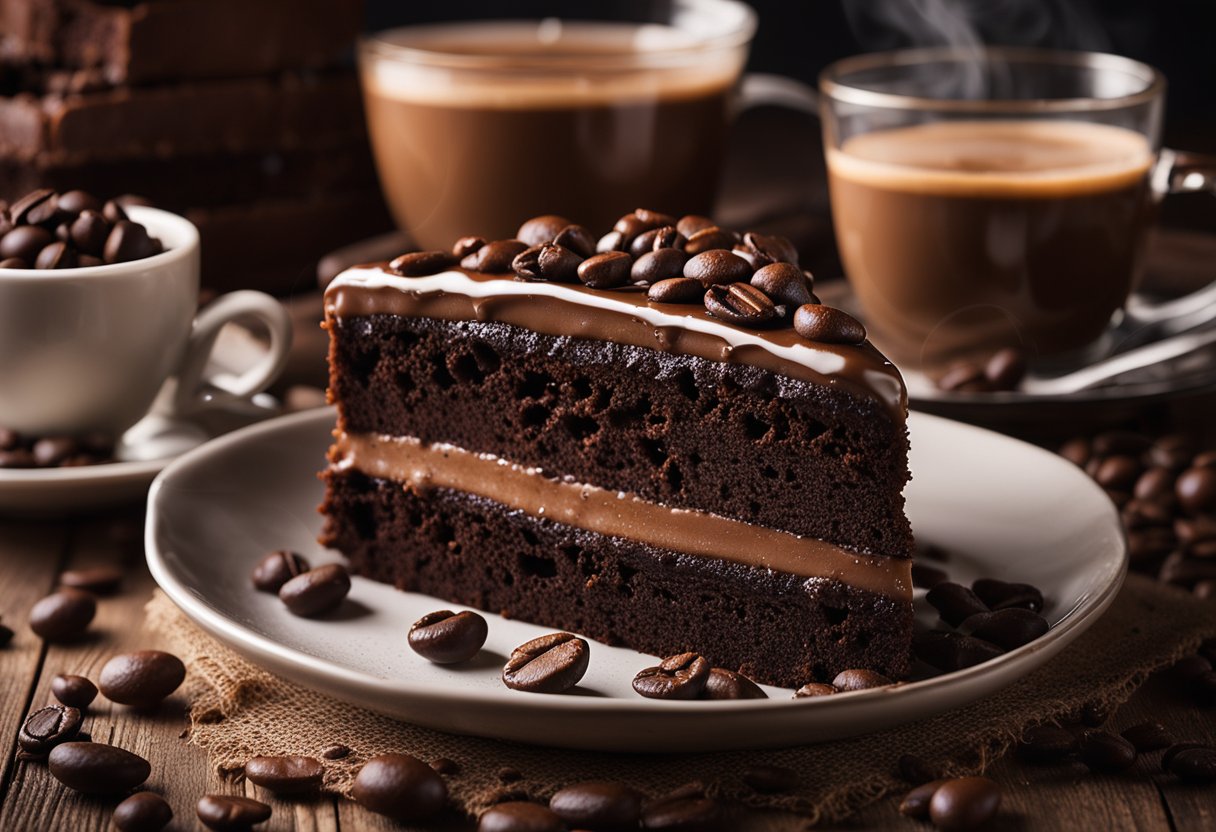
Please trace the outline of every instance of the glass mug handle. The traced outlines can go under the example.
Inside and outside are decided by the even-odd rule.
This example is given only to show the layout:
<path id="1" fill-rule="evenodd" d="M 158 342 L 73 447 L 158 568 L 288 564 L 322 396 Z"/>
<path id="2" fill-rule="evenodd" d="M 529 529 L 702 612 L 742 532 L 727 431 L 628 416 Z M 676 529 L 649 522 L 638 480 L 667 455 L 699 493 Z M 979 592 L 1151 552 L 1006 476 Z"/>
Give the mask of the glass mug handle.
<path id="1" fill-rule="evenodd" d="M 1216 278 L 1205 287 L 1180 298 L 1158 303 L 1152 303 L 1134 295 L 1128 300 L 1120 328 L 1129 332 L 1136 342 L 1172 336 L 1199 327 L 1216 320 Z M 1166 149 L 1162 149 L 1152 174 L 1152 187 L 1158 200 L 1172 194 L 1205 192 L 1216 196 L 1216 156 Z"/>
<path id="2" fill-rule="evenodd" d="M 819 93 L 812 87 L 789 77 L 766 73 L 746 73 L 741 80 L 739 93 L 736 98 L 733 115 L 737 116 L 745 110 L 760 106 L 778 106 L 819 117 Z"/>

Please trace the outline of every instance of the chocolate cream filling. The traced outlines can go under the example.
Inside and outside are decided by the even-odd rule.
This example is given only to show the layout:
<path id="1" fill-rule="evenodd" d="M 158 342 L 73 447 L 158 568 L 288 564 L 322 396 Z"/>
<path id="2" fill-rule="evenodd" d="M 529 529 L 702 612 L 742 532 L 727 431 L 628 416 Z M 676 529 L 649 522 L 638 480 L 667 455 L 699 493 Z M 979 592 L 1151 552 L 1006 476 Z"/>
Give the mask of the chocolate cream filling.
<path id="1" fill-rule="evenodd" d="M 632 539 L 659 548 L 793 574 L 809 579 L 829 579 L 907 603 L 912 599 L 911 560 L 861 555 L 826 542 L 742 522 L 706 512 L 672 508 L 628 494 L 585 484 L 546 477 L 539 469 L 522 466 L 489 454 L 476 453 L 444 443 L 425 444 L 415 438 L 363 434 L 353 435 L 339 431 L 329 456 L 335 470 L 356 470 L 371 477 L 398 482 L 411 489 L 446 488 L 481 496 L 532 516 L 609 536 Z"/>

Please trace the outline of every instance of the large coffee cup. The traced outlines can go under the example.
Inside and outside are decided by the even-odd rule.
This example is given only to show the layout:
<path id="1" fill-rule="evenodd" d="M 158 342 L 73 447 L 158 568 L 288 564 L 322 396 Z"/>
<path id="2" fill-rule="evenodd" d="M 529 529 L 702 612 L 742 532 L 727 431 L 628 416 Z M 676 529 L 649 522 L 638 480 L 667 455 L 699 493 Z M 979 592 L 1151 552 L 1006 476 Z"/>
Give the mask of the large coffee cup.
<path id="1" fill-rule="evenodd" d="M 1161 149 L 1159 142 L 1165 81 L 1152 67 L 1114 55 L 994 48 L 981 54 L 929 48 L 861 56 L 836 63 L 821 75 L 822 107 L 832 209 L 840 254 L 874 340 L 892 357 L 906 364 L 931 366 L 1012 346 L 1034 356 L 1078 360 L 1120 321 L 1124 333 L 1136 327 L 1133 313 L 1154 322 L 1168 312 L 1141 306 L 1136 314 L 1126 307 L 1138 280 L 1158 202 L 1170 191 L 1211 189 L 1216 164 Z M 1211 305 L 1212 290 L 1168 310 L 1169 314 Z"/>

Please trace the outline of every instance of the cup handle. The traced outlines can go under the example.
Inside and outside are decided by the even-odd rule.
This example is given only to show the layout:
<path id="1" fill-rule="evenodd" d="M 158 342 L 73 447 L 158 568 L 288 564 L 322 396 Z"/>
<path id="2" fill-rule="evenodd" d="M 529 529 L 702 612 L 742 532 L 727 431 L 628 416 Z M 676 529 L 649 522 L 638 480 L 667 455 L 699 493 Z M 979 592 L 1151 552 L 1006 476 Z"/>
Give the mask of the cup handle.
<path id="1" fill-rule="evenodd" d="M 277 301 L 265 293 L 245 290 L 228 293 L 214 300 L 196 316 L 185 354 L 176 374 L 176 386 L 170 406 L 170 416 L 187 418 L 200 412 L 224 408 L 250 399 L 267 388 L 282 371 L 287 361 L 291 342 L 291 321 L 288 311 Z M 227 324 L 241 318 L 252 318 L 262 322 L 270 332 L 270 344 L 268 353 L 235 378 L 221 382 L 205 375 L 207 365 L 221 329 Z"/>
<path id="2" fill-rule="evenodd" d="M 820 113 L 818 92 L 812 87 L 799 81 L 780 75 L 765 73 L 747 73 L 742 78 L 733 113 L 736 117 L 745 110 L 760 106 L 778 106 L 805 113 L 818 118 Z"/>
<path id="3" fill-rule="evenodd" d="M 1182 297 L 1159 303 L 1153 303 L 1133 295 L 1126 304 L 1121 328 L 1132 333 L 1136 342 L 1172 336 L 1202 326 L 1216 320 L 1216 280 L 1205 287 Z M 1162 199 L 1171 194 L 1205 192 L 1216 195 L 1216 157 L 1168 149 L 1162 149 L 1152 175 L 1152 183 L 1155 193 Z"/>

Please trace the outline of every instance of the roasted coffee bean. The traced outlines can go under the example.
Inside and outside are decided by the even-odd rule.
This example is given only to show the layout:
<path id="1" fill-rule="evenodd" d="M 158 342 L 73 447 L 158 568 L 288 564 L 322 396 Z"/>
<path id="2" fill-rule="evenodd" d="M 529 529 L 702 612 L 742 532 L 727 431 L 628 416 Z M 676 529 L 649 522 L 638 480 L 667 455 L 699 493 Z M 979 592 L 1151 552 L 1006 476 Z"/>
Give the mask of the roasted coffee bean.
<path id="1" fill-rule="evenodd" d="M 627 248 L 628 253 L 635 258 L 639 257 L 646 253 L 650 252 L 656 248 L 655 241 L 658 237 L 660 229 L 654 228 L 643 232 L 634 237 Z"/>
<path id="2" fill-rule="evenodd" d="M 437 274 L 453 267 L 456 263 L 456 259 L 451 253 L 443 251 L 418 251 L 400 255 L 389 263 L 389 269 L 397 275 L 409 277 L 424 276 Z"/>
<path id="3" fill-rule="evenodd" d="M 0 260 L 0 269 L 29 269 L 30 267 L 26 261 L 20 258 L 14 257 L 11 257 Z"/>
<path id="4" fill-rule="evenodd" d="M 688 257 L 683 251 L 672 248 L 644 252 L 632 265 L 630 276 L 631 281 L 636 283 L 651 284 L 670 279 L 679 278 L 683 273 Z"/>
<path id="5" fill-rule="evenodd" d="M 933 779 L 914 788 L 905 795 L 898 808 L 899 812 L 904 815 L 919 820 L 928 820 L 930 803 L 933 795 L 947 780 L 943 779 Z"/>
<path id="6" fill-rule="evenodd" d="M 70 225 L 70 239 L 80 253 L 99 257 L 103 256 L 106 242 L 111 230 L 111 223 L 104 218 L 99 212 L 92 210 L 85 210 Z"/>
<path id="7" fill-rule="evenodd" d="M 960 632 L 987 641 L 1006 650 L 1012 650 L 1029 643 L 1045 634 L 1049 628 L 1047 621 L 1041 616 L 1028 610 L 1015 607 L 1011 607 L 987 613 L 980 613 L 965 620 L 960 626 Z"/>
<path id="8" fill-rule="evenodd" d="M 1170 670 L 1171 675 L 1184 684 L 1189 684 L 1202 675 L 1214 669 L 1211 662 L 1201 654 L 1183 658 L 1176 662 Z"/>
<path id="9" fill-rule="evenodd" d="M 17 200 L 10 206 L 8 215 L 13 225 L 26 225 L 35 226 L 52 219 L 57 212 L 58 200 L 54 190 L 47 188 L 43 188 L 31 192 Z"/>
<path id="10" fill-rule="evenodd" d="M 42 438 L 36 441 L 31 450 L 34 456 L 35 462 L 39 467 L 51 467 L 59 465 L 66 459 L 79 453 L 81 449 L 74 439 L 67 437 L 55 436 Z"/>
<path id="11" fill-rule="evenodd" d="M 960 832 L 985 828 L 999 810 L 1002 794 L 995 781 L 985 777 L 972 776 L 947 780 L 934 791 L 929 803 L 929 818 L 936 827 L 944 832 Z"/>
<path id="12" fill-rule="evenodd" d="M 973 590 L 954 582 L 946 582 L 933 587 L 926 595 L 926 601 L 936 609 L 942 619 L 952 626 L 957 626 L 968 617 L 977 613 L 990 611 L 988 607 Z"/>
<path id="13" fill-rule="evenodd" d="M 272 816 L 272 807 L 262 802 L 248 797 L 216 794 L 209 794 L 203 796 L 197 803 L 196 814 L 204 826 L 217 832 L 247 832 L 253 826 L 264 822 Z"/>
<path id="14" fill-rule="evenodd" d="M 604 253 L 610 251 L 618 251 L 627 252 L 629 240 L 620 232 L 614 230 L 609 232 L 601 237 L 596 244 L 596 253 Z"/>
<path id="15" fill-rule="evenodd" d="M 1018 757 L 1027 762 L 1044 764 L 1057 762 L 1067 757 L 1077 750 L 1077 741 L 1073 734 L 1065 729 L 1054 725 L 1041 725 L 1027 729 L 1017 749 Z"/>
<path id="16" fill-rule="evenodd" d="M 55 241 L 42 249 L 35 260 L 34 267 L 41 270 L 68 269 L 77 267 L 78 259 L 76 251 L 63 241 Z"/>
<path id="17" fill-rule="evenodd" d="M 541 215 L 528 220 L 520 227 L 515 238 L 524 243 L 526 247 L 540 246 L 551 242 L 563 229 L 574 224 L 569 219 L 556 215 Z"/>
<path id="18" fill-rule="evenodd" d="M 560 817 L 545 806 L 523 800 L 501 802 L 488 809 L 480 816 L 477 828 L 478 832 L 565 832 L 567 826 Z"/>
<path id="19" fill-rule="evenodd" d="M 320 615 L 338 607 L 349 592 L 351 587 L 350 575 L 344 566 L 330 563 L 314 568 L 287 581 L 279 590 L 279 597 L 291 612 L 297 615 L 308 617 Z"/>
<path id="20" fill-rule="evenodd" d="M 1006 348 L 994 353 L 984 365 L 984 375 L 994 390 L 1005 391 L 1014 390 L 1018 387 L 1025 376 L 1027 367 L 1024 355 L 1020 351 L 1010 348 Z"/>
<path id="21" fill-rule="evenodd" d="M 1216 579 L 1199 581 L 1192 589 L 1193 594 L 1198 598 L 1206 600 L 1216 598 Z"/>
<path id="22" fill-rule="evenodd" d="M 107 264 L 134 261 L 157 255 L 162 249 L 158 240 L 151 237 L 144 226 L 127 220 L 115 223 L 107 238 L 102 257 Z"/>
<path id="23" fill-rule="evenodd" d="M 796 332 L 807 340 L 824 343 L 858 345 L 866 340 L 866 332 L 861 323 L 844 311 L 831 307 L 813 303 L 799 307 L 794 315 L 793 324 Z"/>
<path id="24" fill-rule="evenodd" d="M 504 274 L 512 271 L 512 264 L 515 258 L 530 247 L 521 241 L 512 239 L 495 241 L 486 244 L 473 253 L 465 256 L 461 261 L 460 265 L 465 269 L 481 273 L 498 274 Z"/>
<path id="25" fill-rule="evenodd" d="M 1084 467 L 1089 461 L 1091 457 L 1090 442 L 1084 438 L 1075 438 L 1070 440 L 1060 447 L 1058 454 L 1073 463 L 1079 467 Z"/>
<path id="26" fill-rule="evenodd" d="M 70 675 L 58 674 L 51 680 L 51 692 L 63 705 L 83 710 L 89 706 L 97 696 L 98 689 L 88 678 L 78 675 Z"/>
<path id="27" fill-rule="evenodd" d="M 1109 719 L 1112 711 L 1108 705 L 1094 701 L 1083 704 L 1079 716 L 1081 722 L 1085 727 L 1095 728 L 1105 724 Z"/>
<path id="28" fill-rule="evenodd" d="M 629 282 L 632 261 L 627 253 L 613 251 L 593 255 L 578 265 L 577 274 L 579 280 L 590 288 L 601 289 L 617 288 Z"/>
<path id="29" fill-rule="evenodd" d="M 803 685 L 795 691 L 794 698 L 811 698 L 836 694 L 838 692 L 836 688 L 830 684 L 813 682 Z"/>
<path id="30" fill-rule="evenodd" d="M 295 552 L 287 550 L 278 550 L 265 555 L 252 572 L 252 583 L 259 591 L 277 594 L 284 584 L 288 581 L 310 570 L 311 566 L 304 557 Z"/>
<path id="31" fill-rule="evenodd" d="M 13 469 L 30 468 L 36 467 L 36 463 L 32 453 L 28 450 L 23 448 L 0 451 L 0 468 L 9 468 Z"/>
<path id="32" fill-rule="evenodd" d="M 1137 754 L 1136 750 L 1132 743 L 1122 737 L 1098 730 L 1089 730 L 1081 733 L 1078 739 L 1078 749 L 1082 762 L 1093 771 L 1101 773 L 1114 773 L 1125 770 L 1134 764 Z"/>
<path id="33" fill-rule="evenodd" d="M 799 776 L 793 769 L 783 766 L 767 764 L 753 766 L 744 771 L 741 777 L 744 783 L 756 791 L 767 794 L 775 794 L 793 791 L 799 785 Z"/>
<path id="34" fill-rule="evenodd" d="M 711 249 L 691 257 L 684 265 L 683 276 L 699 280 L 705 288 L 717 285 L 723 285 L 749 280 L 753 270 L 747 262 L 732 252 L 724 249 Z"/>
<path id="35" fill-rule="evenodd" d="M 710 226 L 697 231 L 690 235 L 686 234 L 687 239 L 684 246 L 685 252 L 692 256 L 715 250 L 723 250 L 729 253 L 738 240 L 737 235 L 716 226 Z M 750 271 L 750 264 L 747 265 Z"/>
<path id="36" fill-rule="evenodd" d="M 1153 721 L 1149 721 L 1132 726 L 1121 732 L 1121 736 L 1132 744 L 1139 753 L 1147 753 L 1167 748 L 1174 743 L 1174 739 L 1161 723 Z"/>
<path id="37" fill-rule="evenodd" d="M 708 312 L 715 317 L 735 325 L 753 328 L 766 326 L 775 321 L 779 316 L 777 308 L 763 292 L 745 283 L 732 283 L 728 285 L 711 285 L 705 294 L 704 305 Z"/>
<path id="38" fill-rule="evenodd" d="M 351 795 L 357 802 L 373 812 L 401 821 L 417 821 L 424 820 L 438 813 L 447 801 L 447 788 L 442 778 L 429 766 L 411 755 L 403 754 L 385 754 L 370 759 L 359 771 L 352 786 Z"/>
<path id="39" fill-rule="evenodd" d="M 80 569 L 66 570 L 59 575 L 58 582 L 62 586 L 83 590 L 95 595 L 111 595 L 119 589 L 124 573 L 120 568 L 108 566 L 100 566 Z"/>
<path id="40" fill-rule="evenodd" d="M 340 744 L 334 744 L 326 747 L 321 751 L 321 755 L 324 759 L 331 760 L 343 759 L 351 753 L 352 749 L 348 746 Z"/>
<path id="41" fill-rule="evenodd" d="M 913 651 L 917 658 L 935 668 L 944 671 L 952 671 L 974 666 L 1002 655 L 1004 651 L 995 645 L 977 638 L 953 632 L 935 631 L 916 632 L 913 638 Z"/>
<path id="42" fill-rule="evenodd" d="M 894 682 L 887 677 L 871 670 L 857 668 L 859 669 L 846 669 L 837 674 L 833 680 L 832 684 L 839 692 L 846 692 L 866 690 L 890 685 Z"/>
<path id="43" fill-rule="evenodd" d="M 1150 500 L 1173 496 L 1176 477 L 1171 469 L 1160 466 L 1156 466 L 1146 469 L 1137 480 L 1133 489 L 1133 496 L 1139 499 Z"/>
<path id="44" fill-rule="evenodd" d="M 566 786 L 554 794 L 549 800 L 549 809 L 571 827 L 595 830 L 635 829 L 640 819 L 644 797 L 636 790 L 623 784 L 609 781 L 585 781 Z"/>
<path id="45" fill-rule="evenodd" d="M 1146 527 L 1129 530 L 1127 535 L 1129 555 L 1130 560 L 1134 563 L 1140 563 L 1156 560 L 1174 550 L 1177 544 L 1177 540 L 1171 528 L 1153 527 Z"/>
<path id="46" fill-rule="evenodd" d="M 1133 498 L 1121 510 L 1122 519 L 1126 528 L 1130 530 L 1154 526 L 1163 526 L 1172 527 L 1174 519 L 1173 513 L 1169 507 L 1163 503 L 1145 499 Z"/>
<path id="47" fill-rule="evenodd" d="M 516 769 L 509 767 L 501 767 L 497 774 L 499 781 L 504 784 L 508 784 L 519 781 L 523 779 L 523 774 Z"/>
<path id="48" fill-rule="evenodd" d="M 248 780 L 277 794 L 294 794 L 315 791 L 321 786 L 324 773 L 324 768 L 318 760 L 305 756 L 257 756 L 250 759 L 245 765 L 244 772 Z"/>
<path id="49" fill-rule="evenodd" d="M 557 245 L 547 244 L 530 248 L 516 256 L 511 265 L 514 272 L 518 277 L 527 280 L 558 282 L 574 282 L 577 278 L 577 270 L 582 260 L 576 253 Z"/>
<path id="50" fill-rule="evenodd" d="M 112 813 L 112 824 L 120 832 L 158 832 L 170 823 L 173 817 L 172 809 L 164 798 L 152 792 L 143 791 L 135 793 L 118 804 Z"/>
<path id="51" fill-rule="evenodd" d="M 696 233 L 705 229 L 716 227 L 714 221 L 707 217 L 698 215 L 685 215 L 678 220 L 675 227 L 685 238 L 689 238 Z"/>
<path id="52" fill-rule="evenodd" d="M 65 588 L 57 591 L 35 603 L 31 609 L 29 617 L 29 624 L 34 633 L 49 642 L 59 642 L 74 639 L 82 635 L 93 619 L 96 612 L 96 601 L 92 595 L 77 589 Z"/>
<path id="53" fill-rule="evenodd" d="M 937 585 L 948 581 L 948 573 L 944 570 L 922 564 L 914 563 L 911 568 L 913 587 L 930 589 Z"/>
<path id="54" fill-rule="evenodd" d="M 767 698 L 767 694 L 752 680 L 734 671 L 724 668 L 711 668 L 700 698 L 712 700 L 755 699 Z"/>
<path id="55" fill-rule="evenodd" d="M 1174 525 L 1175 534 L 1179 541 L 1188 545 L 1198 542 L 1216 540 L 1216 517 L 1209 515 L 1202 515 L 1195 518 L 1176 518 Z"/>
<path id="56" fill-rule="evenodd" d="M 438 774 L 450 777 L 458 775 L 461 770 L 460 765 L 451 759 L 441 757 L 431 760 L 429 764 Z"/>
<path id="57" fill-rule="evenodd" d="M 106 201 L 101 210 L 102 216 L 112 224 L 129 219 L 127 214 L 123 207 L 118 201 L 112 199 Z"/>
<path id="58" fill-rule="evenodd" d="M 552 239 L 552 243 L 567 249 L 584 258 L 590 257 L 596 253 L 596 240 L 586 228 L 580 225 L 572 224 L 561 229 Z"/>
<path id="59" fill-rule="evenodd" d="M 674 226 L 677 222 L 676 218 L 665 213 L 643 208 L 637 208 L 633 213 L 637 218 L 645 224 L 647 228 L 653 228 L 665 226 Z"/>
<path id="60" fill-rule="evenodd" d="M 1190 587 L 1201 581 L 1216 579 L 1216 560 L 1208 558 L 1204 559 L 1188 557 L 1184 551 L 1177 551 L 1172 553 L 1162 562 L 1158 577 L 1159 581 Z M 1157 531 L 1156 528 L 1144 531 Z M 1133 536 L 1129 533 L 1129 541 Z"/>
<path id="61" fill-rule="evenodd" d="M 768 235 L 751 232 L 746 232 L 743 237 L 744 246 L 760 255 L 770 263 L 786 263 L 797 266 L 799 261 L 797 249 L 787 238 L 777 235 Z"/>
<path id="62" fill-rule="evenodd" d="M 1180 506 L 1189 513 L 1194 514 L 1216 512 L 1216 468 L 1208 467 L 1192 467 L 1182 471 L 1175 484 L 1175 493 Z"/>
<path id="63" fill-rule="evenodd" d="M 18 742 L 22 749 L 30 754 L 39 756 L 46 755 L 54 746 L 73 739 L 77 734 L 82 723 L 82 716 L 79 709 L 62 705 L 51 705 L 33 712 L 27 717 L 19 731 Z"/>
<path id="64" fill-rule="evenodd" d="M 1168 770 L 1185 782 L 1198 785 L 1204 785 L 1216 782 L 1216 748 L 1204 746 L 1199 746 L 1177 750 L 1170 760 Z"/>
<path id="65" fill-rule="evenodd" d="M 58 209 L 61 213 L 72 216 L 76 216 L 86 210 L 99 211 L 102 206 L 102 202 L 90 193 L 80 190 L 71 190 L 59 195 L 58 200 Z"/>
<path id="66" fill-rule="evenodd" d="M 668 796 L 651 802 L 643 808 L 642 819 L 642 828 L 646 830 L 665 830 L 669 832 L 716 832 L 727 829 L 727 817 L 720 802 L 710 798 L 693 796 Z"/>
<path id="67" fill-rule="evenodd" d="M 1161 767 L 1163 771 L 1169 772 L 1171 766 L 1175 757 L 1180 753 L 1187 750 L 1197 748 L 1204 748 L 1209 747 L 1204 743 L 1189 741 L 1172 744 L 1164 753 L 1160 761 Z"/>
<path id="68" fill-rule="evenodd" d="M 940 778 L 940 770 L 922 758 L 912 754 L 904 754 L 900 756 L 897 762 L 898 770 L 902 779 L 914 785 L 919 785 Z"/>
<path id="69" fill-rule="evenodd" d="M 518 690 L 541 693 L 560 693 L 576 685 L 586 672 L 589 662 L 589 646 L 586 641 L 569 633 L 560 632 L 541 636 L 515 648 L 502 672 L 502 680 L 507 687 Z"/>
<path id="70" fill-rule="evenodd" d="M 705 290 L 699 281 L 692 278 L 676 277 L 655 282 L 650 286 L 647 296 L 650 301 L 658 303 L 674 303 L 679 304 L 702 303 Z"/>
<path id="71" fill-rule="evenodd" d="M 147 760 L 122 748 L 101 743 L 85 742 L 66 742 L 53 747 L 48 757 L 48 769 L 55 778 L 68 787 L 80 792 L 94 794 L 118 794 L 128 792 L 143 783 L 151 773 L 151 766 Z"/>
<path id="72" fill-rule="evenodd" d="M 751 277 L 750 284 L 764 292 L 777 304 L 785 305 L 789 310 L 794 310 L 803 305 L 812 303 L 811 287 L 802 270 L 788 263 L 780 262 L 761 267 Z"/>
<path id="73" fill-rule="evenodd" d="M 449 664 L 467 661 L 475 657 L 485 643 L 488 633 L 488 625 L 485 619 L 476 612 L 466 611 L 455 613 L 449 610 L 442 610 L 428 614 L 413 624 L 408 633 L 408 644 L 417 653 L 435 664 Z"/>
<path id="74" fill-rule="evenodd" d="M 1142 468 L 1137 458 L 1125 455 L 1116 455 L 1104 458 L 1094 474 L 1095 481 L 1104 488 L 1111 489 L 1127 490 L 1133 487 L 1142 472 Z"/>
<path id="75" fill-rule="evenodd" d="M 652 245 L 653 250 L 658 250 L 672 248 L 683 250 L 684 246 L 687 241 L 685 236 L 681 233 L 673 226 L 664 226 L 656 230 Z"/>
<path id="76" fill-rule="evenodd" d="M 466 236 L 458 239 L 453 245 L 451 251 L 452 255 L 457 261 L 461 261 L 466 257 L 476 252 L 487 244 L 485 238 L 477 236 Z"/>
<path id="77" fill-rule="evenodd" d="M 141 650 L 115 656 L 106 662 L 100 673 L 98 686 L 103 694 L 114 702 L 139 708 L 151 708 L 158 705 L 178 688 L 185 679 L 186 667 L 179 658 L 167 652 L 156 650 Z"/>
<path id="78" fill-rule="evenodd" d="M 1116 455 L 1128 455 L 1137 457 L 1151 448 L 1152 440 L 1147 436 L 1133 431 L 1123 430 L 1109 430 L 1101 433 L 1093 438 L 1093 452 L 1101 456 Z"/>
<path id="79" fill-rule="evenodd" d="M 698 698 L 705 688 L 710 669 L 709 663 L 698 654 L 689 652 L 665 658 L 656 666 L 643 669 L 633 679 L 632 686 L 636 693 L 648 698 L 689 700 Z"/>
<path id="80" fill-rule="evenodd" d="M 936 379 L 935 384 L 939 390 L 950 392 L 962 392 L 971 393 L 992 391 L 992 386 L 984 374 L 984 369 L 981 365 L 974 363 L 962 361 L 953 364 L 940 376 Z"/>
<path id="81" fill-rule="evenodd" d="M 1179 434 L 1171 434 L 1156 439 L 1145 454 L 1147 461 L 1152 465 L 1162 467 L 1175 472 L 1189 466 L 1196 450 L 1194 440 L 1190 437 Z"/>
<path id="82" fill-rule="evenodd" d="M 659 227 L 660 223 L 649 222 L 638 216 L 635 211 L 619 218 L 611 230 L 618 233 L 623 237 L 626 247 L 639 235 L 650 229 Z"/>
<path id="83" fill-rule="evenodd" d="M 42 249 L 54 242 L 54 237 L 51 232 L 38 226 L 24 225 L 12 229 L 0 239 L 0 258 L 6 259 L 13 258 L 18 258 L 28 264 L 32 264 Z"/>

